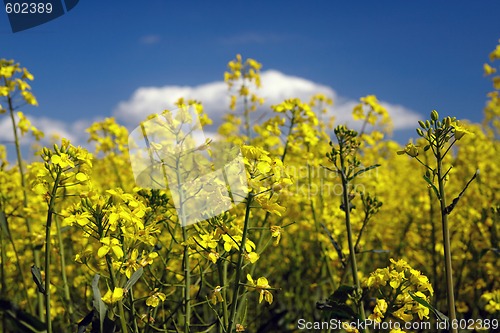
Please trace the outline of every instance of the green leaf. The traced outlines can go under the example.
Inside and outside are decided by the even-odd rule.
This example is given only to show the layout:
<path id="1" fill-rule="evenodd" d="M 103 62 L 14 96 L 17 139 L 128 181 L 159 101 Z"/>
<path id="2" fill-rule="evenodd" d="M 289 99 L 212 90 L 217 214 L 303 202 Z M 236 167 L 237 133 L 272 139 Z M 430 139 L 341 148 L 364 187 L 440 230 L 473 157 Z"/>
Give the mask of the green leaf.
<path id="1" fill-rule="evenodd" d="M 359 253 L 372 253 L 379 254 L 386 253 L 390 253 L 390 250 L 378 249 L 369 249 L 371 250 L 367 250 L 358 252 Z"/>
<path id="2" fill-rule="evenodd" d="M 143 267 L 141 267 L 133 273 L 130 278 L 126 283 L 124 287 L 125 290 L 130 290 L 135 283 L 139 280 L 143 273 Z"/>
<path id="3" fill-rule="evenodd" d="M 78 324 L 78 329 L 77 333 L 85 333 L 87 329 L 87 328 L 92 322 L 94 315 L 94 310 L 93 310 L 87 314 Z"/>
<path id="4" fill-rule="evenodd" d="M 346 303 L 346 302 L 356 289 L 355 287 L 348 285 L 342 285 L 328 298 L 328 302 L 337 303 Z"/>
<path id="5" fill-rule="evenodd" d="M 40 270 L 36 265 L 32 265 L 31 270 L 31 274 L 32 272 L 33 279 L 37 286 L 39 292 L 45 295 L 46 293 Z"/>
<path id="6" fill-rule="evenodd" d="M 327 228 L 322 222 L 321 225 L 329 237 L 330 240 L 332 244 L 335 249 L 343 267 L 345 268 L 346 266 L 346 261 L 343 255 L 341 247 L 338 243 L 334 238 Z"/>
<path id="7" fill-rule="evenodd" d="M 11 236 L 7 221 L 6 216 L 4 211 L 0 211 L 0 222 L 2 231 L 5 233 L 10 240 L 12 239 Z"/>
<path id="8" fill-rule="evenodd" d="M 380 164 L 376 164 L 369 167 L 359 170 L 351 176 L 348 179 L 349 182 L 351 180 L 363 173 L 378 167 L 380 166 Z"/>
<path id="9" fill-rule="evenodd" d="M 415 301 L 424 306 L 434 313 L 434 314 L 438 320 L 443 321 L 448 321 L 449 319 L 448 317 L 438 310 L 431 305 L 424 299 L 414 294 L 413 292 L 409 292 L 409 294 Z"/>
<path id="10" fill-rule="evenodd" d="M 356 292 L 356 288 L 352 286 L 346 285 L 342 285 L 324 302 L 317 302 L 316 305 L 317 309 L 325 311 L 329 313 L 330 318 L 334 318 L 340 320 L 354 320 L 358 319 L 357 315 L 350 305 L 346 304 L 347 300 L 353 298 Z"/>
<path id="11" fill-rule="evenodd" d="M 429 184 L 434 191 L 438 199 L 441 200 L 438 189 L 436 187 L 427 175 L 424 175 L 423 177 L 425 181 Z"/>
<path id="12" fill-rule="evenodd" d="M 356 320 L 357 316 L 353 309 L 349 305 L 343 304 L 331 304 L 319 302 L 316 305 L 319 310 L 328 311 L 330 318 L 341 320 Z"/>
<path id="13" fill-rule="evenodd" d="M 94 299 L 93 301 L 93 305 L 97 312 L 99 316 L 100 329 L 100 333 L 104 333 L 103 326 L 106 315 L 107 308 L 103 301 L 102 300 L 100 291 L 98 285 L 99 280 L 100 276 L 99 274 L 96 274 L 93 279 L 92 284 L 93 295 Z"/>
<path id="14" fill-rule="evenodd" d="M 467 189 L 471 182 L 475 179 L 478 174 L 479 170 L 472 176 L 472 177 L 468 182 L 460 193 L 456 198 L 454 198 L 451 204 L 445 208 L 444 213 L 446 214 L 450 214 Z"/>
<path id="15" fill-rule="evenodd" d="M 34 316 L 20 309 L 18 305 L 13 303 L 13 302 L 2 299 L 0 299 L 0 310 L 4 312 L 6 317 L 15 327 L 15 332 L 24 333 L 46 333 L 47 329 L 46 324 L 42 322 Z M 4 326 L 4 331 L 6 330 Z"/>

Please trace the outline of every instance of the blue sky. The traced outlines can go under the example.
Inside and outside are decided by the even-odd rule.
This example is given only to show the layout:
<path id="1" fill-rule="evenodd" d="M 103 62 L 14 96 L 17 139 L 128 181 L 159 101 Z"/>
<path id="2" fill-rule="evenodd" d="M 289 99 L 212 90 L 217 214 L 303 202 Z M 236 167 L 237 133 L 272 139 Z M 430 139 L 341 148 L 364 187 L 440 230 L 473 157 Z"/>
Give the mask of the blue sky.
<path id="1" fill-rule="evenodd" d="M 46 124 L 57 123 L 71 132 L 82 130 L 82 124 L 100 117 L 115 116 L 127 123 L 126 112 L 138 112 L 134 95 L 140 87 L 150 87 L 154 91 L 168 94 L 171 90 L 159 88 L 178 86 L 191 87 L 190 93 L 202 91 L 197 86 L 221 81 L 227 64 L 237 53 L 259 60 L 264 66 L 263 70 L 274 70 L 283 75 L 272 89 L 287 89 L 288 77 L 295 77 L 322 89 L 331 89 L 348 107 L 361 96 L 375 94 L 385 102 L 408 112 L 400 114 L 401 118 L 414 119 L 408 115 L 427 115 L 433 109 L 477 122 L 481 121 L 486 94 L 491 88 L 490 81 L 482 76 L 482 66 L 500 38 L 500 1 L 369 1 L 347 2 L 321 1 L 194 1 L 190 2 L 150 0 L 146 1 L 81 1 L 74 9 L 58 19 L 32 29 L 12 34 L 6 14 L 0 13 L 0 58 L 14 59 L 30 70 L 35 76 L 32 88 L 40 103 L 38 108 L 23 109 L 28 115 L 44 119 Z M 398 138 L 402 141 L 414 133 L 403 129 Z M 70 125 L 79 121 L 81 126 Z M 203 92 L 209 95 L 210 89 Z"/>

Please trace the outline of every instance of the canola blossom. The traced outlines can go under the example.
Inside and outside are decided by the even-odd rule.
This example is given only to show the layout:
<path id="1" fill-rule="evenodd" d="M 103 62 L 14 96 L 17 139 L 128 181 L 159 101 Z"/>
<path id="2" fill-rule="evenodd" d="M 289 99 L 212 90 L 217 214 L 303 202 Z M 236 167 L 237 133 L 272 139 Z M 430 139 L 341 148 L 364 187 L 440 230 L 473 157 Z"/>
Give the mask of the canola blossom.
<path id="1" fill-rule="evenodd" d="M 334 100 L 320 94 L 304 99 L 290 97 L 269 108 L 270 116 L 253 123 L 251 115 L 263 109 L 259 61 L 238 56 L 229 62 L 223 77 L 228 87 L 229 105 L 218 133 L 222 142 L 241 151 L 241 165 L 228 166 L 244 189 L 236 192 L 225 182 L 203 182 L 196 190 L 173 178 L 198 172 L 205 166 L 197 156 L 214 154 L 217 145 L 209 140 L 188 147 L 195 153 L 182 170 L 168 165 L 181 159 L 164 159 L 155 164 L 156 187 L 137 182 L 130 160 L 132 149 L 128 130 L 111 117 L 92 124 L 87 130 L 92 152 L 63 138 L 48 147 L 38 147 L 34 158 L 22 156 L 20 144 L 29 135 L 38 141 L 45 135 L 31 123 L 25 109 L 39 105 L 30 85 L 35 76 L 13 60 L 0 60 L 0 117 L 8 117 L 12 120 L 13 150 L 0 145 L 0 288 L 0 309 L 3 332 L 20 331 L 29 327 L 52 332 L 296 332 L 298 318 L 337 320 L 342 323 L 341 332 L 370 332 L 368 328 L 355 328 L 349 324 L 363 319 L 379 323 L 438 322 L 468 318 L 482 320 L 484 331 L 496 331 L 500 309 L 500 289 L 497 268 L 500 213 L 500 145 L 499 44 L 482 69 L 494 89 L 488 94 L 482 125 L 456 119 L 452 110 L 431 111 L 429 118 L 415 124 L 417 139 L 403 145 L 391 140 L 392 122 L 387 110 L 376 95 L 362 96 L 351 112 L 359 131 L 326 116 Z M 201 126 L 213 123 L 203 108 L 203 101 L 180 99 L 176 103 L 178 114 L 159 109 L 157 115 L 144 115 L 143 128 L 162 117 L 162 124 L 176 129 L 193 120 L 193 115 L 181 110 L 193 108 Z M 183 221 L 197 207 L 188 205 L 191 196 L 206 205 L 207 213 L 197 215 L 196 224 Z M 170 148 L 168 140 L 152 140 L 147 147 L 155 159 Z M 168 189 L 174 183 L 185 192 Z M 171 156 L 184 156 L 181 149 Z M 394 328 L 390 332 L 411 332 Z"/>

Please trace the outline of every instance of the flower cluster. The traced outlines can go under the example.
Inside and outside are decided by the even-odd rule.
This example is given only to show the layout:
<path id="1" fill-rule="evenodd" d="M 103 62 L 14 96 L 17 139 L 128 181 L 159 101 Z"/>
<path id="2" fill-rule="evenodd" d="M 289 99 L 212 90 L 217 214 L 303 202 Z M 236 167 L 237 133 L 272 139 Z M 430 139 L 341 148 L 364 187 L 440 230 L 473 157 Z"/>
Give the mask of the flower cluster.
<path id="1" fill-rule="evenodd" d="M 500 290 L 498 289 L 493 291 L 484 293 L 481 297 L 481 301 L 485 303 L 484 308 L 488 313 L 495 314 L 499 312 L 500 312 Z"/>
<path id="2" fill-rule="evenodd" d="M 412 268 L 407 262 L 402 259 L 396 261 L 391 258 L 391 265 L 386 268 L 374 270 L 363 282 L 363 286 L 369 289 L 376 290 L 382 298 L 378 299 L 375 308 L 369 318 L 379 322 L 388 315 L 391 315 L 406 322 L 413 321 L 416 314 L 419 319 L 429 318 L 429 308 L 423 305 L 418 300 L 429 302 L 434 290 L 427 277 L 419 271 Z"/>
<path id="3" fill-rule="evenodd" d="M 237 56 L 225 75 L 232 96 L 217 142 L 199 142 L 188 134 L 211 122 L 199 100 L 178 99 L 176 112 L 166 111 L 147 117 L 138 129 L 151 133 L 144 155 L 156 165 L 137 177 L 157 181 L 153 187 L 137 181 L 131 165 L 134 160 L 132 134 L 110 117 L 94 124 L 88 129 L 93 154 L 64 140 L 51 148 L 40 148 L 42 159 L 34 162 L 25 161 L 19 152 L 17 164 L 11 162 L 10 150 L 0 145 L 0 262 L 2 274 L 1 294 L 16 306 L 16 312 L 41 325 L 51 321 L 54 331 L 62 331 L 77 320 L 81 331 L 111 331 L 113 325 L 123 332 L 166 331 L 291 331 L 298 313 L 305 318 L 316 318 L 320 306 L 345 324 L 345 332 L 358 332 L 347 323 L 363 317 L 381 323 L 392 321 L 432 320 L 431 312 L 439 317 L 438 309 L 446 313 L 447 287 L 441 256 L 446 248 L 451 254 L 455 277 L 457 318 L 492 318 L 498 313 L 497 240 L 500 209 L 498 202 L 500 167 L 499 143 L 486 126 L 466 123 L 432 112 L 430 119 L 419 123 L 419 139 L 404 146 L 382 137 L 390 131 L 385 125 L 386 111 L 375 96 L 365 96 L 353 110 L 353 117 L 363 122 L 360 132 L 341 124 L 326 123 L 332 101 L 323 95 L 292 97 L 274 104 L 262 119 L 250 115 L 263 101 L 253 93 L 260 84 L 260 63 Z M 17 106 L 36 103 L 27 84 L 34 77 L 11 61 L 1 62 L 0 111 L 12 116 L 14 134 L 34 132 L 33 125 Z M 216 155 L 217 144 L 228 144 L 243 162 L 238 165 L 223 161 L 226 179 L 212 182 L 203 177 L 220 168 L 208 162 Z M 201 207 L 209 213 L 223 207 L 223 212 L 189 225 L 180 221 Z M 448 244 L 441 241 L 437 218 L 452 213 L 449 228 L 453 240 Z M 415 177 L 415 159 L 425 165 L 424 187 L 421 177 Z M 444 188 L 457 196 L 442 208 Z M 17 328 L 16 318 L 5 317 L 7 330 Z M 464 180 L 474 174 L 476 180 L 464 194 Z M 234 181 L 247 184 L 240 193 L 230 184 Z M 496 74 L 493 64 L 485 69 L 488 75 Z M 186 126 L 198 117 L 200 121 L 194 128 Z M 436 155 L 442 156 L 440 169 L 435 161 Z M 394 258 L 386 269 L 387 261 L 387 252 Z M 229 110 L 243 108 L 243 116 Z M 15 141 L 19 146 L 24 137 L 20 134 Z M 168 177 L 171 170 L 180 178 Z M 190 205 L 191 198 L 201 199 Z"/>

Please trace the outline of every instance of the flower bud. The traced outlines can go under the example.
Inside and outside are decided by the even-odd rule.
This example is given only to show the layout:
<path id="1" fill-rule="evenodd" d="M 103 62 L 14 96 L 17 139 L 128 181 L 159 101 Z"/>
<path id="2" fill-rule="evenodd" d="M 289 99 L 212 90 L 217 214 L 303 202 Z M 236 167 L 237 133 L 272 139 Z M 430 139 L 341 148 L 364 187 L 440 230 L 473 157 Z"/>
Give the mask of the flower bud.
<path id="1" fill-rule="evenodd" d="M 451 125 L 451 119 L 450 117 L 446 117 L 445 119 L 445 123 L 446 127 L 450 127 Z"/>
<path id="2" fill-rule="evenodd" d="M 437 111 L 435 110 L 434 109 L 431 113 L 431 118 L 433 121 L 437 121 L 439 119 L 439 115 Z"/>
<path id="3" fill-rule="evenodd" d="M 417 128 L 416 131 L 419 136 L 423 137 L 424 134 L 421 128 Z"/>
<path id="4" fill-rule="evenodd" d="M 426 127 L 425 123 L 423 121 L 419 120 L 418 122 L 421 128 L 425 129 Z"/>

